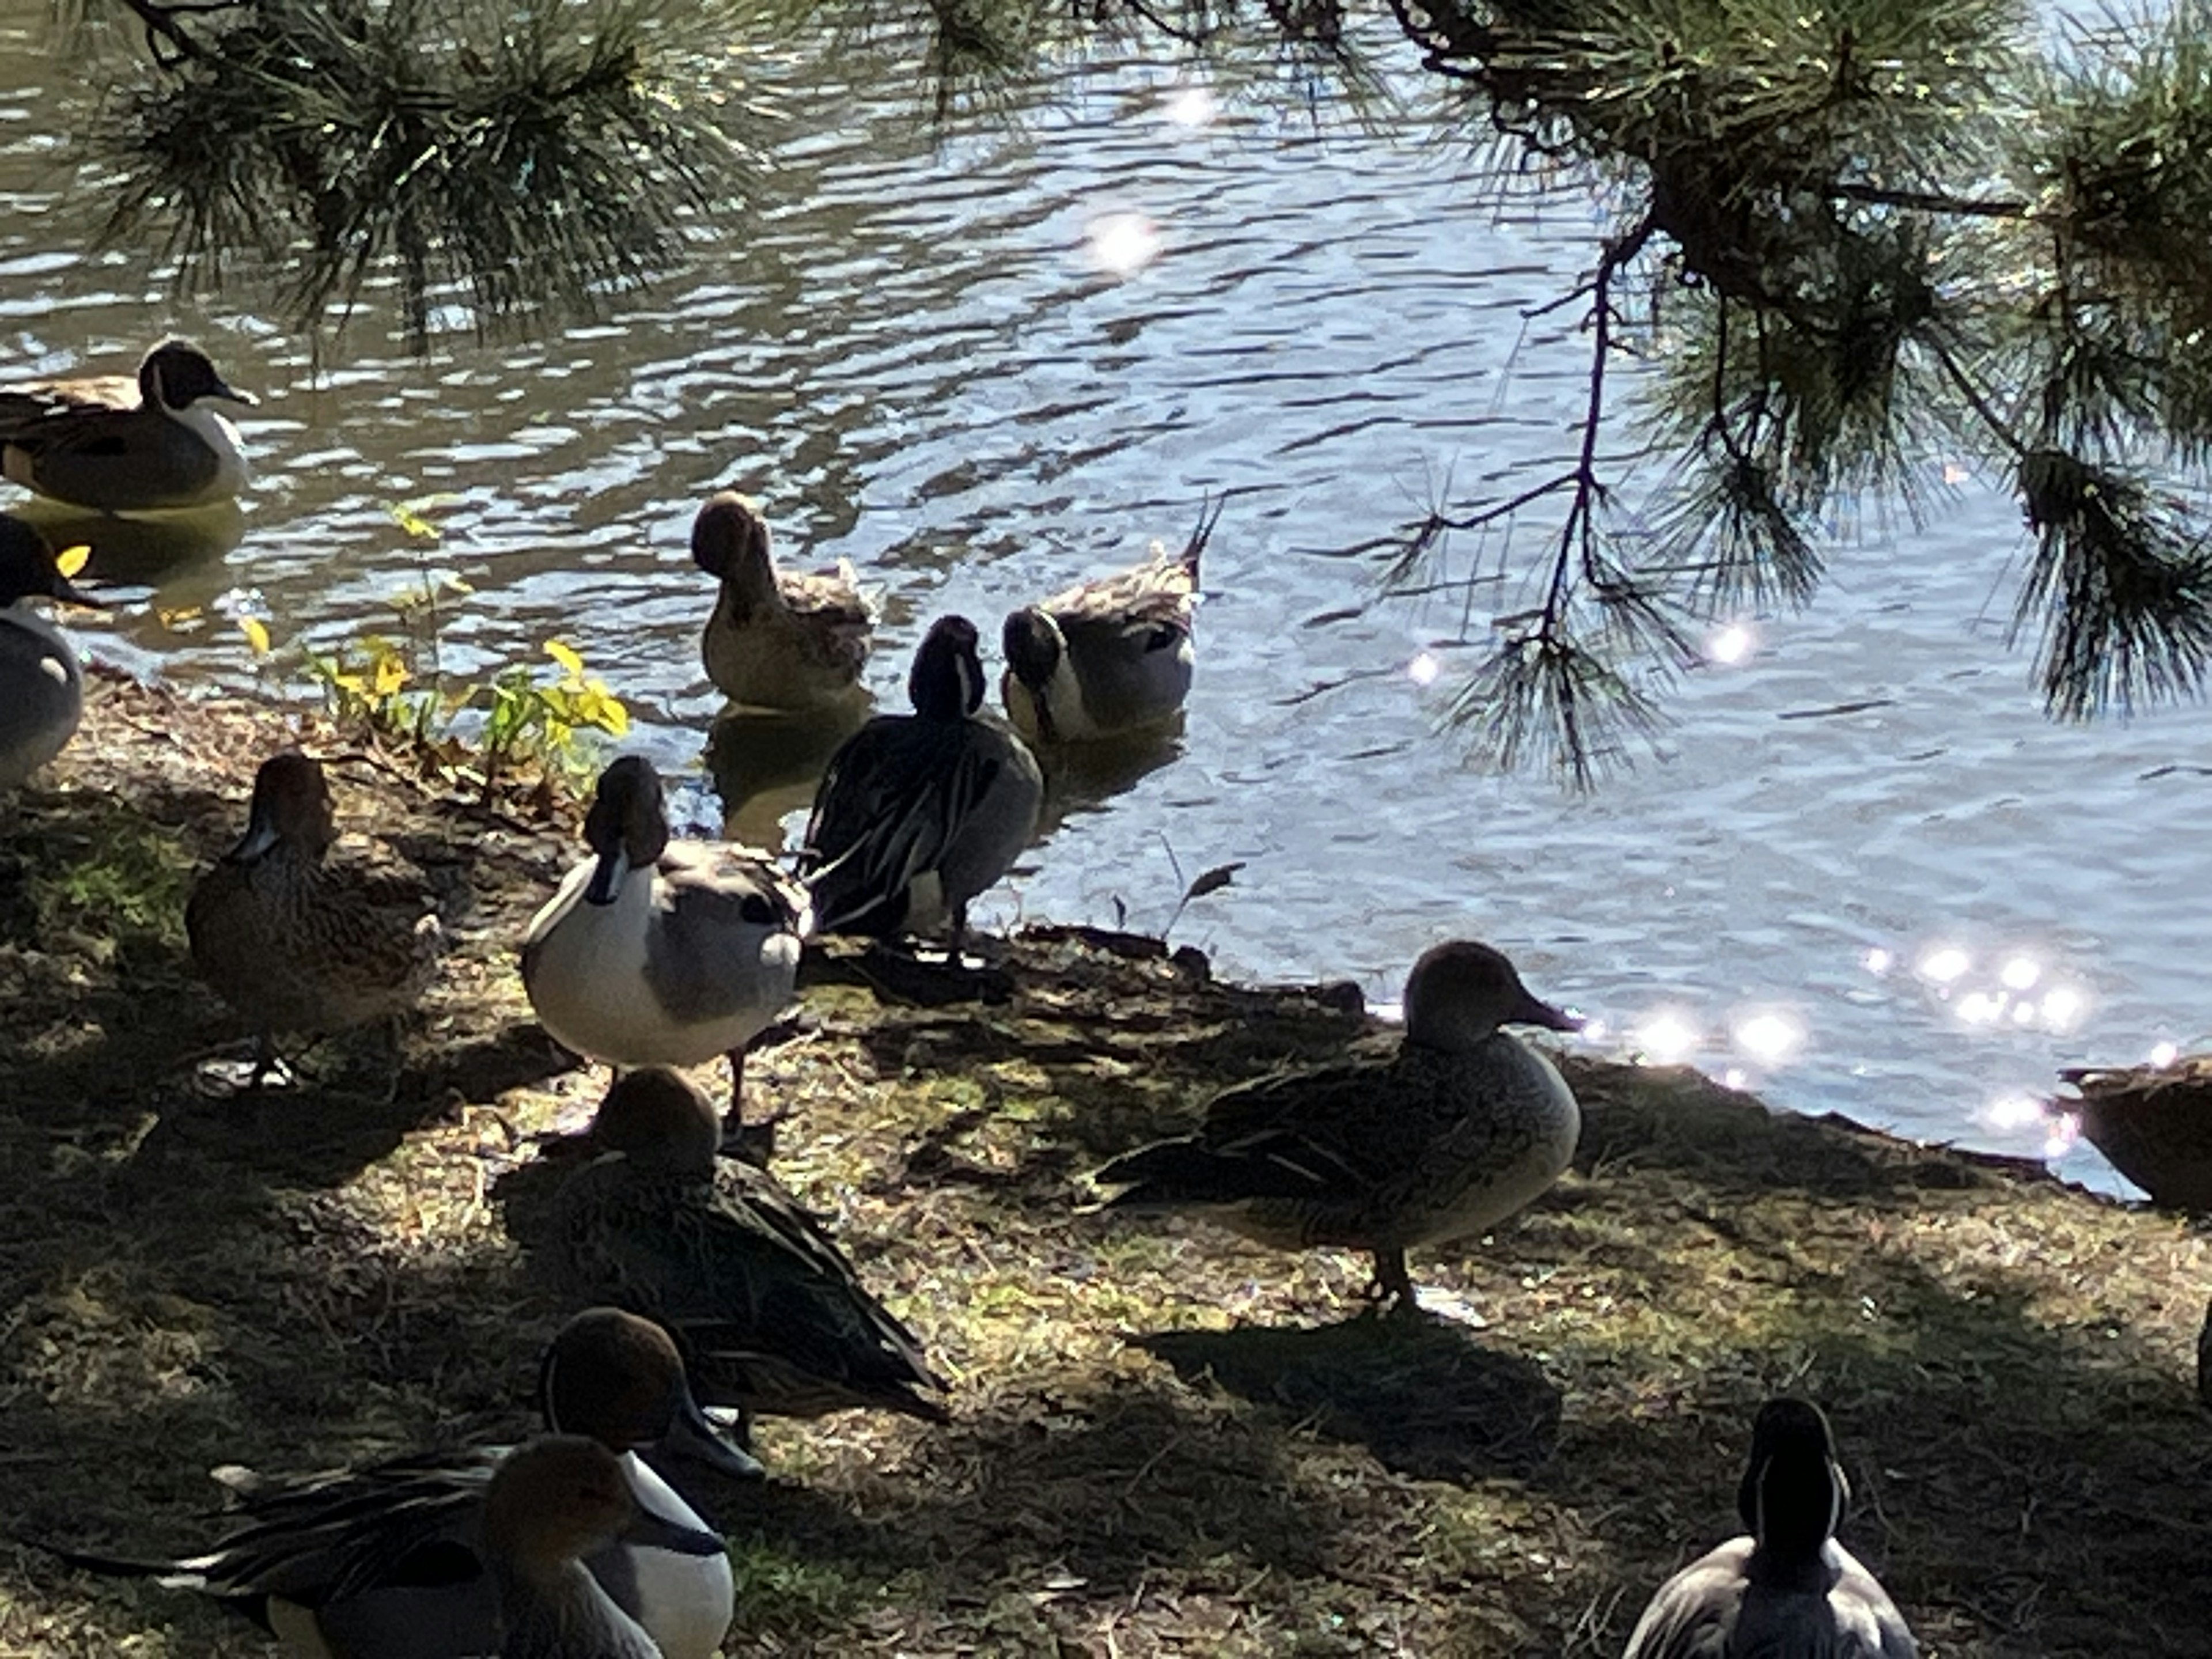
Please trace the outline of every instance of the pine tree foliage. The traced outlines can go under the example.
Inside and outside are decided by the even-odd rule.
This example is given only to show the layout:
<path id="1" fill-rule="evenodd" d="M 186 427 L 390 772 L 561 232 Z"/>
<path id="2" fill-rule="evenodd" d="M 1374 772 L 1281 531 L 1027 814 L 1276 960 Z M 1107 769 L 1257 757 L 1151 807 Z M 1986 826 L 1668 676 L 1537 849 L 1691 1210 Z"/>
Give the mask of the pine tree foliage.
<path id="1" fill-rule="evenodd" d="M 1290 64 L 1293 95 L 1372 89 L 1377 27 L 1409 41 L 1430 86 L 1498 159 L 1498 179 L 1596 175 L 1618 208 L 1583 283 L 1559 301 L 1589 342 L 1589 393 L 1572 459 L 1491 500 L 1443 500 L 1399 538 L 1395 574 L 1429 592 L 1459 581 L 1436 562 L 1454 537 L 1544 549 L 1512 582 L 1452 717 L 1499 762 L 1552 763 L 1585 783 L 1652 729 L 1665 678 L 1694 663 L 1697 623 L 1741 605 L 1802 606 L 1819 587 L 1834 523 L 1895 507 L 1914 517 L 1960 468 L 2010 487 L 2029 529 L 2014 616 L 2050 709 L 2068 719 L 2201 694 L 2212 667 L 2212 553 L 2202 496 L 2212 429 L 2212 0 L 2112 0 L 2148 8 L 2057 28 L 2031 0 L 776 0 L 754 27 L 878 42 L 917 66 L 940 113 L 1059 54 L 1135 40 L 1217 63 Z M 731 145 L 670 90 L 688 7 L 614 0 L 80 0 L 143 25 L 149 63 L 107 136 L 126 175 L 116 227 L 166 223 L 186 265 L 210 270 L 243 256 L 287 273 L 295 314 L 308 319 L 396 266 L 418 330 L 433 295 L 458 295 L 486 320 L 574 307 L 652 273 L 678 246 L 684 213 L 729 191 Z"/>

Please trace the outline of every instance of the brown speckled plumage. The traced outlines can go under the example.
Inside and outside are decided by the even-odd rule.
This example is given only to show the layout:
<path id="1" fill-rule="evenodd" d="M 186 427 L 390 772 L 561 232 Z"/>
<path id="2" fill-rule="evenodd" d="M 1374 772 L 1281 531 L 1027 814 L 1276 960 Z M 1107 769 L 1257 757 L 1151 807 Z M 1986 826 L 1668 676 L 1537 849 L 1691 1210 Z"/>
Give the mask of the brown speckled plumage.
<path id="1" fill-rule="evenodd" d="M 711 679 L 736 703 L 756 708 L 801 712 L 854 697 L 869 653 L 873 617 L 847 569 L 808 573 L 778 570 L 771 560 L 769 528 L 752 507 L 733 491 L 722 491 L 705 503 L 695 521 L 692 541 L 694 562 L 721 583 L 717 602 L 702 637 L 702 659 Z"/>

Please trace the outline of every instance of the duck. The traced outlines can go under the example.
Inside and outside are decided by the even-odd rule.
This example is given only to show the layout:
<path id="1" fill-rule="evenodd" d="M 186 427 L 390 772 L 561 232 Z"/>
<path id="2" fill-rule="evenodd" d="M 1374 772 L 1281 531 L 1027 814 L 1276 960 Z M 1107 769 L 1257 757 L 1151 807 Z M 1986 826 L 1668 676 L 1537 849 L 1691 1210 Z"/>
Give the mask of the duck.
<path id="1" fill-rule="evenodd" d="M 753 1413 L 808 1418 L 850 1408 L 883 1409 L 937 1423 L 948 1417 L 932 1395 L 945 1391 L 915 1335 L 863 1286 L 854 1268 L 819 1222 L 763 1169 L 718 1155 L 720 1138 L 714 1107 L 690 1081 L 665 1068 L 642 1068 L 618 1078 L 599 1108 L 588 1138 L 602 1154 L 565 1181 L 552 1199 L 544 1260 L 548 1276 L 566 1299 L 623 1305 L 667 1326 L 687 1354 L 694 1389 L 706 1404 Z"/>
<path id="2" fill-rule="evenodd" d="M 1820 1656 L 1821 1659 L 1916 1659 L 1918 1644 L 1894 1602 L 1874 1576 L 1834 1538 L 1850 1499 L 1850 1486 L 1836 1455 L 1827 1419 L 1815 1404 L 1786 1396 L 1765 1401 L 1753 1421 L 1750 1455 L 1738 1492 L 1738 1510 L 1747 1532 L 1723 1544 L 1667 1580 L 1645 1607 L 1628 1642 L 1624 1659 L 1752 1659 L 1752 1656 Z"/>
<path id="3" fill-rule="evenodd" d="M 908 679 L 912 714 L 874 716 L 835 752 L 817 788 L 798 862 L 811 894 L 817 932 L 887 938 L 928 933 L 949 915 L 951 957 L 957 961 L 970 901 L 1005 876 L 1034 836 L 1043 799 L 1043 775 L 1032 751 L 1010 728 L 981 713 L 985 685 L 976 628 L 967 617 L 951 614 L 934 622 L 918 649 Z"/>
<path id="4" fill-rule="evenodd" d="M 778 570 L 772 560 L 769 527 L 754 506 L 732 489 L 718 492 L 698 510 L 690 535 L 693 561 L 720 584 L 716 605 L 702 634 L 702 657 L 710 679 L 735 705 L 791 713 L 836 708 L 863 697 L 860 683 L 869 653 L 874 616 L 858 588 L 849 565 L 813 574 Z"/>
<path id="5" fill-rule="evenodd" d="M 594 1441 L 580 1437 L 549 1436 L 516 1450 L 500 1465 L 485 1493 L 483 1528 L 487 1566 L 496 1589 L 501 1638 L 495 1659 L 673 1659 L 673 1650 L 657 1641 L 646 1626 L 626 1611 L 586 1565 L 596 1553 L 627 1544 L 648 1546 L 673 1556 L 727 1560 L 724 1541 L 712 1532 L 674 1523 L 639 1504 L 616 1455 Z"/>
<path id="6" fill-rule="evenodd" d="M 1375 1262 L 1372 1297 L 1380 1307 L 1411 1315 L 1419 1310 L 1407 1261 L 1407 1249 L 1480 1234 L 1513 1215 L 1552 1186 L 1570 1163 L 1580 1133 L 1576 1097 L 1549 1059 L 1499 1027 L 1512 1022 L 1570 1032 L 1582 1021 L 1529 993 L 1509 958 L 1486 944 L 1457 939 L 1430 947 L 1414 964 L 1406 988 L 1404 1034 L 1394 1055 L 1253 1080 L 1212 1097 L 1197 1133 L 1157 1142 L 1113 1159 L 1093 1176 L 1099 1186 L 1123 1188 L 1102 1207 L 1138 1213 L 1197 1211 L 1260 1243 L 1285 1250 L 1336 1245 L 1370 1252 Z"/>
<path id="7" fill-rule="evenodd" d="M 371 1659 L 447 1659 L 494 1651 L 501 1624 L 492 1510 L 507 1446 L 429 1451 L 353 1469 L 284 1480 L 231 1476 L 245 1487 L 225 1534 L 205 1553 L 171 1559 L 141 1560 L 59 1550 L 61 1559 L 95 1571 L 152 1577 L 170 1588 L 202 1592 L 266 1630 L 294 1654 Z M 758 1480 L 760 1466 L 715 1433 L 688 1388 L 682 1360 L 669 1334 L 650 1321 L 603 1306 L 578 1313 L 553 1338 L 540 1363 L 539 1405 L 548 1434 L 578 1437 L 604 1452 L 635 1510 L 674 1534 L 714 1538 L 712 1552 L 641 1535 L 597 1541 L 581 1553 L 586 1567 L 616 1606 L 647 1632 L 665 1659 L 706 1659 L 716 1651 L 734 1613 L 734 1577 L 714 1530 L 647 1459 L 677 1455 L 735 1480 Z"/>
<path id="8" fill-rule="evenodd" d="M 194 886 L 184 916 L 191 956 L 204 979 L 255 1028 L 259 1047 L 252 1083 L 258 1084 L 276 1064 L 275 1034 L 281 1031 L 320 1037 L 398 1016 L 416 1006 L 433 978 L 443 940 L 434 896 L 421 872 L 396 860 L 333 854 L 338 837 L 331 793 L 320 763 L 300 751 L 286 750 L 267 758 L 257 770 L 246 833 Z"/>
<path id="9" fill-rule="evenodd" d="M 32 608 L 31 600 L 41 598 L 98 609 L 101 603 L 81 591 L 64 576 L 36 529 L 10 516 L 0 515 L 0 789 L 14 789 L 60 753 L 77 730 L 83 710 L 83 677 L 78 653 L 65 635 Z"/>
<path id="10" fill-rule="evenodd" d="M 1195 658 L 1193 628 L 1199 597 L 1200 560 L 1221 509 L 1206 510 L 1178 556 L 1156 541 L 1150 562 L 1109 576 L 1087 580 L 1007 616 L 1001 632 L 1006 667 L 1000 682 L 1002 702 L 1013 728 L 1031 745 L 1087 743 L 1125 738 L 1164 727 L 1181 714 L 1193 679 Z"/>
<path id="11" fill-rule="evenodd" d="M 744 1048 L 792 1003 L 803 940 L 812 927 L 806 892 L 766 858 L 737 844 L 672 840 L 661 779 L 649 759 L 633 754 L 618 757 L 601 772 L 584 828 L 592 857 L 574 867 L 527 927 L 520 967 L 528 999 L 546 1031 L 564 1048 L 618 1067 L 695 1065 L 726 1054 L 732 1072 L 729 1119 L 733 1132 L 741 1127 Z"/>
<path id="12" fill-rule="evenodd" d="M 121 513 L 190 508 L 234 499 L 249 480 L 238 431 L 213 404 L 253 407 L 257 399 L 228 386 L 205 352 L 188 341 L 173 338 L 158 343 L 143 357 L 135 377 L 104 376 L 0 386 L 0 476 L 47 498 L 101 512 Z"/>

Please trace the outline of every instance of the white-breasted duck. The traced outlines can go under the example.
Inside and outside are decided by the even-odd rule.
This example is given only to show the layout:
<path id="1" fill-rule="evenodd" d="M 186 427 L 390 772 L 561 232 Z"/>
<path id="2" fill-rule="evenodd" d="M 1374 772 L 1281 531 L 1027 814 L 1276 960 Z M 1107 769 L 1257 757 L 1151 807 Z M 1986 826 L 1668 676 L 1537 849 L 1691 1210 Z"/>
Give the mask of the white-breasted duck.
<path id="1" fill-rule="evenodd" d="M 44 496 L 80 507 L 115 513 L 190 508 L 232 499 L 249 477 L 237 430 L 215 405 L 252 406 L 256 399 L 228 386 L 204 350 L 185 340 L 160 342 L 144 356 L 134 377 L 104 376 L 0 385 L 0 476 Z"/>

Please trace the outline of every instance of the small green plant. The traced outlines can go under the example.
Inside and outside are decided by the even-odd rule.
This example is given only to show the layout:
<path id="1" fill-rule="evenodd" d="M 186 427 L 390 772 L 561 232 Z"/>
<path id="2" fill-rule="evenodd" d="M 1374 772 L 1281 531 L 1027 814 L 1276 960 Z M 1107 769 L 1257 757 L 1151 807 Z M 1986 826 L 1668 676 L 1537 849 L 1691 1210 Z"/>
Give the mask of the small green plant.
<path id="1" fill-rule="evenodd" d="M 503 670 L 490 682 L 481 739 L 488 790 L 499 773 L 519 757 L 573 785 L 586 781 L 598 769 L 599 757 L 592 732 L 619 738 L 629 730 L 627 709 L 600 679 L 586 677 L 580 654 L 560 641 L 548 641 L 544 649 L 561 672 L 550 684 L 540 678 L 542 672 L 520 665 Z"/>

